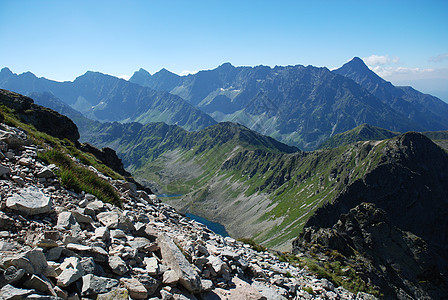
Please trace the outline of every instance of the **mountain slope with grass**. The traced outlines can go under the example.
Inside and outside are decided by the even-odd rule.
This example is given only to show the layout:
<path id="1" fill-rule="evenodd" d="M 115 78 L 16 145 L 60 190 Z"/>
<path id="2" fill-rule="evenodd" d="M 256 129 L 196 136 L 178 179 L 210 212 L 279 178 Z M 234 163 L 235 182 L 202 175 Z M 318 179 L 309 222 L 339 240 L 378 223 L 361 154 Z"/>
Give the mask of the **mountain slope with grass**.
<path id="1" fill-rule="evenodd" d="M 229 123 L 218 124 L 197 132 L 187 132 L 181 128 L 160 123 L 147 125 L 110 123 L 101 125 L 91 133 L 91 140 L 95 139 L 100 146 L 108 146 L 117 150 L 127 168 L 139 180 L 160 193 L 179 194 L 183 196 L 166 200 L 182 212 L 190 212 L 225 225 L 228 232 L 235 237 L 249 237 L 269 247 L 280 249 L 290 249 L 292 241 L 319 208 L 333 201 L 368 178 L 389 169 L 399 172 L 410 170 L 431 176 L 418 167 L 421 162 L 421 148 L 416 153 L 410 152 L 407 144 L 399 141 L 404 138 L 411 144 L 425 145 L 439 156 L 427 159 L 434 164 L 437 159 L 443 164 L 446 159 L 446 153 L 420 134 L 404 134 L 387 140 L 358 142 L 332 149 L 304 152 L 256 133 L 240 125 Z M 430 190 L 440 192 L 440 197 L 434 200 L 442 206 L 428 214 L 436 215 L 443 212 L 443 198 L 448 192 L 441 181 L 426 182 Z M 413 185 L 424 198 L 431 196 L 424 193 L 425 186 L 412 180 Z M 383 180 L 395 182 L 394 173 L 385 172 Z M 367 191 L 375 187 L 367 185 L 363 188 Z M 407 177 L 403 178 L 403 184 L 408 185 Z M 407 157 L 406 161 L 400 162 L 400 157 Z M 442 175 L 447 172 L 442 169 L 438 169 Z M 412 197 L 403 190 L 403 194 Z M 380 182 L 377 188 L 381 189 Z"/>
<path id="2" fill-rule="evenodd" d="M 371 126 L 367 124 L 363 124 L 353 129 L 342 133 L 340 133 L 335 135 L 331 137 L 324 142 L 318 147 L 321 149 L 330 148 L 334 148 L 346 145 L 360 141 L 382 140 L 386 139 L 391 138 L 400 134 L 400 133 L 387 130 L 379 127 Z"/>

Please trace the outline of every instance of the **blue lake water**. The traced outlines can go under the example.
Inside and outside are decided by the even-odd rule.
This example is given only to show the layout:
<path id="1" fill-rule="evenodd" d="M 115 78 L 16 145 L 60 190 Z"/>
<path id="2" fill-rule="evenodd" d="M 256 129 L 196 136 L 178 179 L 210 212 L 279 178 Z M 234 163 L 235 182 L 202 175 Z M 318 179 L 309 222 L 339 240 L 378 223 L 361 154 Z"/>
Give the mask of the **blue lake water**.
<path id="1" fill-rule="evenodd" d="M 186 216 L 189 218 L 201 223 L 205 225 L 211 230 L 217 234 L 218 234 L 224 237 L 229 237 L 229 235 L 225 228 L 222 224 L 214 222 L 212 222 L 206 219 L 196 215 L 190 213 L 186 213 Z"/>
<path id="2" fill-rule="evenodd" d="M 203 224 L 208 228 L 217 234 L 218 234 L 224 237 L 230 237 L 228 233 L 223 225 L 219 223 L 210 221 L 204 218 L 190 213 L 186 213 L 186 216 L 191 219 Z M 162 198 L 176 197 L 180 197 L 183 195 L 181 194 L 160 194 L 156 196 Z"/>
<path id="3" fill-rule="evenodd" d="M 181 194 L 160 194 L 156 196 L 159 197 L 166 198 L 173 197 L 179 197 L 183 195 Z"/>

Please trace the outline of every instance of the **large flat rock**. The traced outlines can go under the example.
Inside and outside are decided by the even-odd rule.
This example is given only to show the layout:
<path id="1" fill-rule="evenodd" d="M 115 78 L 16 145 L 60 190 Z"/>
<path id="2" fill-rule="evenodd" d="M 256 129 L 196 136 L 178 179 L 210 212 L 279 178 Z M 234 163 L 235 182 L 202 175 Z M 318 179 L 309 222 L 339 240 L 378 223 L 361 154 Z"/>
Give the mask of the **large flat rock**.
<path id="1" fill-rule="evenodd" d="M 22 214 L 27 215 L 32 215 L 43 214 L 48 213 L 52 211 L 52 201 L 50 197 L 45 195 L 39 188 L 33 186 L 31 187 L 23 188 L 17 193 L 7 198 L 6 202 L 6 206 L 10 209 L 15 210 Z"/>

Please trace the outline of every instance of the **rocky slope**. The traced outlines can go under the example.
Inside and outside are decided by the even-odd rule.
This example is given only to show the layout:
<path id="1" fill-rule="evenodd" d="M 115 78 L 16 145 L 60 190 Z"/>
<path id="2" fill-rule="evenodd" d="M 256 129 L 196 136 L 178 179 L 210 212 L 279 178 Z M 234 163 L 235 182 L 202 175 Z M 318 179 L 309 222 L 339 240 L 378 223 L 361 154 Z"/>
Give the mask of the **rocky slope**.
<path id="1" fill-rule="evenodd" d="M 34 126 L 37 130 L 45 132 L 61 139 L 66 138 L 72 141 L 76 141 L 80 138 L 76 125 L 68 118 L 55 112 L 50 109 L 36 105 L 34 103 L 32 99 L 22 95 L 10 92 L 6 90 L 0 89 L 0 102 L 10 108 L 15 110 L 19 117 L 25 122 Z"/>
<path id="2" fill-rule="evenodd" d="M 179 97 L 165 92 L 158 92 L 115 77 L 96 72 L 89 72 L 77 78 L 72 82 L 57 82 L 42 78 L 38 78 L 30 72 L 18 75 L 15 74 L 5 67 L 0 73 L 0 87 L 20 93 L 28 95 L 32 93 L 47 93 L 46 97 L 53 95 L 91 119 L 103 121 L 135 121 L 143 123 L 163 121 L 169 124 L 177 124 L 191 130 L 197 130 L 216 123 L 211 117 L 191 105 Z"/>
<path id="3" fill-rule="evenodd" d="M 47 157 L 61 141 L 44 135 L 46 143 L 41 141 L 35 131 L 29 132 L 1 123 L 0 128 L 0 249 L 0 296 L 4 299 L 79 299 L 83 298 L 112 299 L 238 299 L 309 299 L 316 297 L 327 299 L 374 299 L 363 292 L 355 295 L 340 287 L 335 287 L 330 281 L 312 276 L 305 270 L 280 261 L 273 253 L 255 251 L 249 246 L 230 238 L 224 238 L 215 234 L 200 224 L 176 213 L 174 209 L 158 200 L 156 196 L 137 189 L 133 183 L 112 178 L 71 156 L 73 168 L 82 168 L 112 186 L 119 199 L 118 206 L 100 201 L 97 197 L 82 190 L 76 192 L 66 188 L 63 173 L 63 166 L 47 165 L 40 157 Z M 1 111 L 5 121 L 19 123 L 3 106 Z"/>
<path id="4" fill-rule="evenodd" d="M 369 282 L 374 290 L 385 299 L 444 299 L 448 294 L 448 280 L 442 274 L 439 266 L 434 258 L 436 257 L 426 242 L 412 233 L 404 231 L 394 226 L 388 219 L 385 211 L 377 208 L 371 203 L 362 203 L 341 215 L 338 221 L 330 228 L 307 227 L 293 244 L 293 252 L 303 255 L 309 258 L 317 257 L 320 261 L 324 261 L 323 268 L 330 273 L 329 277 L 338 272 L 342 275 L 348 275 L 347 270 L 342 270 L 350 265 L 365 282 Z"/>

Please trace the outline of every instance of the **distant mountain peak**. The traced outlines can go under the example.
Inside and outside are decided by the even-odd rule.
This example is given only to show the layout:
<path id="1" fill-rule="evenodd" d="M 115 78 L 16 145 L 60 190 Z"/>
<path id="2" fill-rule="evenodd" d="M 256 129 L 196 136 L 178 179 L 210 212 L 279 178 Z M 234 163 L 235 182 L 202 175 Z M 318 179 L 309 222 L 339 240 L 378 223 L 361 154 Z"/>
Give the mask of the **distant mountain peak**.
<path id="1" fill-rule="evenodd" d="M 230 62 L 226 62 L 222 64 L 217 68 L 221 69 L 224 69 L 235 68 Z"/>
<path id="2" fill-rule="evenodd" d="M 138 71 L 134 72 L 134 74 L 139 73 L 140 73 L 151 76 L 151 74 L 146 70 L 142 68 L 141 67 Z"/>
<path id="3" fill-rule="evenodd" d="M 343 65 L 340 69 L 346 69 L 348 68 L 354 71 L 363 72 L 372 72 L 361 58 L 357 57 L 354 57 L 353 59 Z"/>
<path id="4" fill-rule="evenodd" d="M 13 74 L 13 72 L 7 67 L 5 67 L 1 69 L 0 73 L 11 74 Z"/>
<path id="5" fill-rule="evenodd" d="M 364 82 L 369 82 L 372 84 L 382 84 L 387 82 L 379 76 L 368 67 L 360 57 L 354 57 L 353 59 L 346 63 L 341 67 L 333 71 L 335 73 L 349 78 L 353 80 L 359 84 L 365 87 Z"/>
<path id="6" fill-rule="evenodd" d="M 170 71 L 165 68 L 163 68 L 156 73 L 153 75 L 158 74 L 165 74 L 174 75 L 178 76 L 178 75 Z"/>

